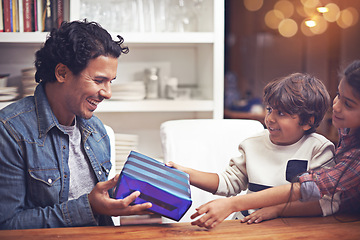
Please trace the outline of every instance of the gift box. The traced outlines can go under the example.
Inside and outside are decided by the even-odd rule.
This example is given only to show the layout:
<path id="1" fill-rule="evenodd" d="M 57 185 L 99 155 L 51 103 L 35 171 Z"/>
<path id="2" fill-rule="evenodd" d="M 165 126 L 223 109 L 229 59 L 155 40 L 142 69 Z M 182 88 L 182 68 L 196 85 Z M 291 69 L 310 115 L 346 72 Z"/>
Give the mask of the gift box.
<path id="1" fill-rule="evenodd" d="M 122 199 L 126 197 L 134 191 L 140 191 L 140 196 L 131 204 L 139 204 L 147 202 L 152 202 L 152 207 L 148 209 L 153 212 L 174 220 L 179 221 L 190 207 L 192 203 L 190 189 L 189 176 L 188 174 L 173 168 L 169 167 L 158 161 L 149 157 L 132 150 L 121 172 L 114 195 L 116 199 Z"/>

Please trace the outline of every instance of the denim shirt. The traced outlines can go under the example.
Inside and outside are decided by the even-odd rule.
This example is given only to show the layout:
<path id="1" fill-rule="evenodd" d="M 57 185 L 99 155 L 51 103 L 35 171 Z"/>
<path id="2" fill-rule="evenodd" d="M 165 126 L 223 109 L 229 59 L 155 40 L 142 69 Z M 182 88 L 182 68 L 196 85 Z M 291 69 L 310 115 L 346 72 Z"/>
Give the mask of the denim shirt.
<path id="1" fill-rule="evenodd" d="M 8 106 L 0 111 L 0 225 L 0 229 L 34 228 L 80 226 L 92 226 L 101 224 L 94 215 L 88 200 L 88 194 L 84 194 L 77 199 L 68 200 L 70 173 L 68 164 L 69 150 L 69 137 L 59 124 L 50 107 L 42 84 L 38 84 L 34 96 L 24 98 Z M 82 144 L 98 181 L 105 181 L 111 168 L 110 155 L 110 145 L 109 138 L 103 125 L 97 117 L 93 116 L 89 120 L 77 117 L 82 135 Z M 112 224 L 110 217 L 100 216 L 100 219 L 105 220 L 105 224 Z"/>

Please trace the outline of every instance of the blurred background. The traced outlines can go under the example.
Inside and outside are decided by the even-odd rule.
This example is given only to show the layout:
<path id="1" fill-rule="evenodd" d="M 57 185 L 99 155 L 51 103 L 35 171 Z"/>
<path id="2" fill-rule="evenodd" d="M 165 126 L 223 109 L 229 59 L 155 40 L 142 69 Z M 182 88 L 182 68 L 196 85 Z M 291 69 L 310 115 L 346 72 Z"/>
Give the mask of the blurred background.
<path id="1" fill-rule="evenodd" d="M 225 118 L 242 118 L 263 119 L 263 112 L 258 106 L 261 101 L 263 87 L 270 81 L 276 78 L 282 77 L 294 72 L 306 72 L 315 76 L 322 80 L 328 89 L 332 100 L 336 94 L 339 76 L 345 66 L 355 59 L 360 59 L 360 38 L 359 17 L 360 1 L 356 0 L 225 0 L 226 9 L 225 20 L 225 109 L 224 114 Z M 318 131 L 336 142 L 337 136 L 336 130 L 331 127 L 331 110 Z"/>

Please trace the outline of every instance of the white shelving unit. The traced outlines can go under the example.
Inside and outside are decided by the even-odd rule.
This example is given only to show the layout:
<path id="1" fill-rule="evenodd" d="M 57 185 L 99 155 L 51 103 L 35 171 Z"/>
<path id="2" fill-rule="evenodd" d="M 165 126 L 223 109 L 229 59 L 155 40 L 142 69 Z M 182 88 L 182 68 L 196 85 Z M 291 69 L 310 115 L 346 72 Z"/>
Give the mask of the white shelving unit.
<path id="1" fill-rule="evenodd" d="M 118 101 L 108 100 L 100 104 L 95 114 L 106 124 L 112 127 L 117 133 L 139 134 L 139 151 L 154 157 L 162 157 L 160 141 L 159 128 L 161 123 L 168 120 L 190 118 L 223 118 L 224 60 L 224 2 L 217 0 L 203 0 L 203 4 L 207 9 L 206 13 L 202 15 L 199 24 L 203 23 L 204 27 L 199 26 L 199 31 L 193 32 L 110 32 L 115 39 L 118 34 L 125 38 L 125 43 L 130 49 L 129 54 L 120 56 L 119 65 L 126 64 L 148 63 L 149 67 L 158 63 L 165 63 L 170 66 L 170 75 L 179 79 L 179 84 L 197 86 L 201 96 L 194 99 L 188 99 L 170 100 L 164 99 L 133 101 Z M 47 33 L 36 32 L 32 33 L 0 33 L 0 50 L 3 54 L 0 58 L 0 73 L 10 73 L 12 77 L 20 77 L 21 69 L 33 66 L 35 52 L 46 39 Z M 80 15 L 81 0 L 70 0 L 69 5 L 70 20 L 82 19 L 86 17 Z M 127 81 L 130 79 L 122 79 L 125 73 L 118 71 L 117 81 Z M 1 102 L 0 109 L 9 103 Z"/>

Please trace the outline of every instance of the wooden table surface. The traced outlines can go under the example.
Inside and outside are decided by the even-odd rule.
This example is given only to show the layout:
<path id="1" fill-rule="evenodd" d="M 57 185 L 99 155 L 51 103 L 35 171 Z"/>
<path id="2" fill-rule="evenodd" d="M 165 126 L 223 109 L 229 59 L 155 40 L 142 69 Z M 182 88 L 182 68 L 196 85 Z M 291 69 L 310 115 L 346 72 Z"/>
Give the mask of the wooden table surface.
<path id="1" fill-rule="evenodd" d="M 106 240 L 117 239 L 174 239 L 178 240 L 195 239 L 292 239 L 338 239 L 342 240 L 351 239 L 360 239 L 360 217 L 343 216 L 338 218 L 346 222 L 340 221 L 331 216 L 327 217 L 291 218 L 281 218 L 268 221 L 257 224 L 251 224 L 241 223 L 237 220 L 231 220 L 225 221 L 212 230 L 209 230 L 190 225 L 190 223 L 176 223 L 153 225 L 120 226 L 112 227 L 88 227 L 66 228 L 41 229 L 19 230 L 0 230 L 0 240 L 14 239 L 18 240 L 25 239 L 34 239 L 38 240 L 47 239 L 85 239 L 89 240 L 96 239 Z"/>

